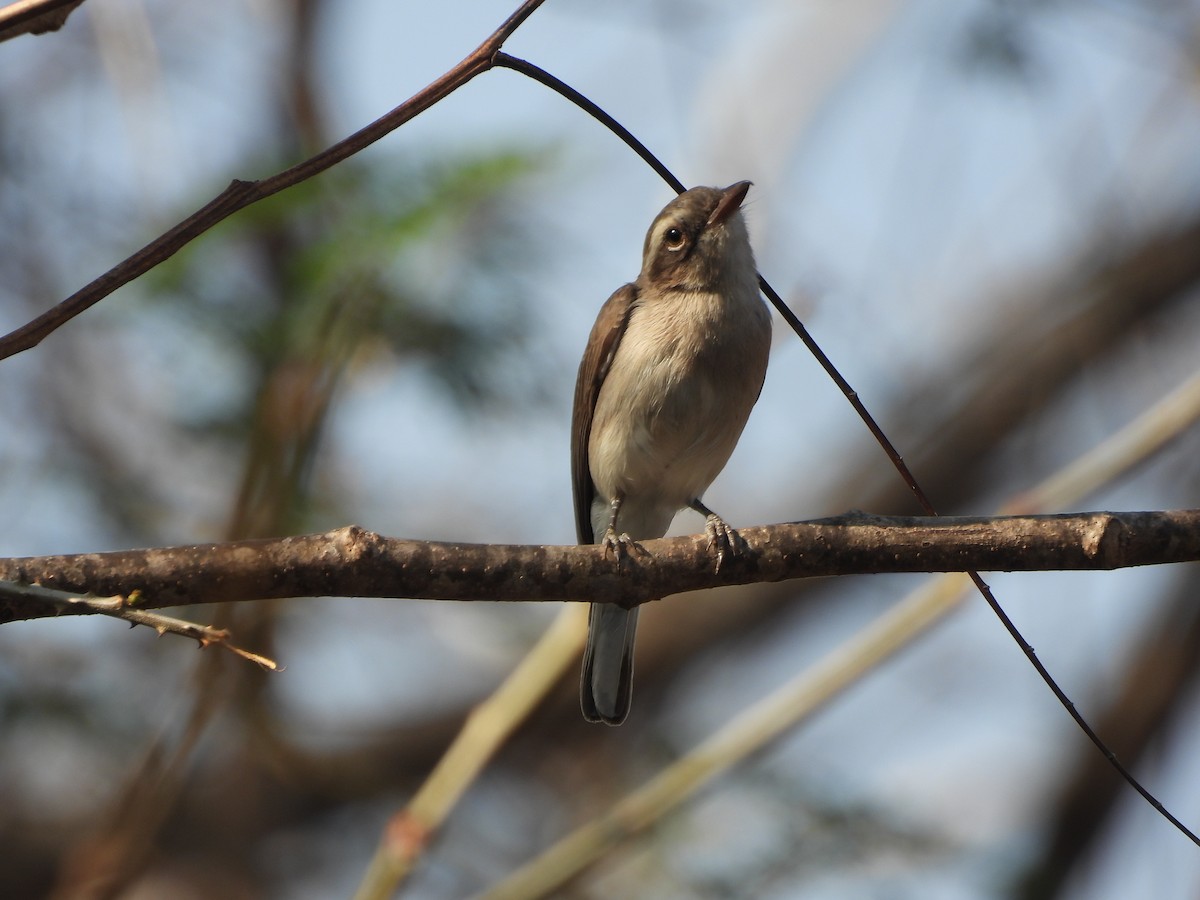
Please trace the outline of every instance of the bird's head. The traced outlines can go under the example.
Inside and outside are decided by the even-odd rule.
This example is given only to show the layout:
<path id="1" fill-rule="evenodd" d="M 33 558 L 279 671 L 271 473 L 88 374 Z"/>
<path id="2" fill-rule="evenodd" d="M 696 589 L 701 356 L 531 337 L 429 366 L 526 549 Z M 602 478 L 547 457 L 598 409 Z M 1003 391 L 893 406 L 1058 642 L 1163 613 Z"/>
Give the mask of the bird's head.
<path id="1" fill-rule="evenodd" d="M 714 290 L 733 277 L 745 277 L 745 267 L 753 274 L 754 264 L 745 224 L 740 209 L 751 183 L 742 180 L 726 188 L 696 187 L 679 194 L 659 214 L 649 228 L 644 244 L 642 270 L 638 281 L 641 287 L 691 291 Z"/>

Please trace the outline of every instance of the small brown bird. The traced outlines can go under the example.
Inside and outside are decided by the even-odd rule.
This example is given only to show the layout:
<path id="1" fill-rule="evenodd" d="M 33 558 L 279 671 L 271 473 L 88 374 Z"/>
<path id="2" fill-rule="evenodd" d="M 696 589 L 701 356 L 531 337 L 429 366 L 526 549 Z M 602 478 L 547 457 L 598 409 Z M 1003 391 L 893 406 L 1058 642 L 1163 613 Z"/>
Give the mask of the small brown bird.
<path id="1" fill-rule="evenodd" d="M 689 506 L 706 516 L 706 529 L 719 563 L 733 546 L 733 530 L 702 503 L 701 496 L 729 459 L 764 383 L 770 343 L 770 315 L 759 293 L 756 267 L 740 207 L 751 184 L 743 180 L 724 189 L 697 186 L 673 199 L 652 222 L 644 243 L 642 267 L 637 280 L 618 289 L 601 308 L 579 368 L 572 421 L 572 478 L 578 542 L 606 544 L 620 557 L 632 542 L 664 536 L 676 512 Z M 626 718 L 630 707 L 634 641 L 638 610 L 592 603 L 581 681 L 581 703 L 585 719 L 617 726 Z"/>

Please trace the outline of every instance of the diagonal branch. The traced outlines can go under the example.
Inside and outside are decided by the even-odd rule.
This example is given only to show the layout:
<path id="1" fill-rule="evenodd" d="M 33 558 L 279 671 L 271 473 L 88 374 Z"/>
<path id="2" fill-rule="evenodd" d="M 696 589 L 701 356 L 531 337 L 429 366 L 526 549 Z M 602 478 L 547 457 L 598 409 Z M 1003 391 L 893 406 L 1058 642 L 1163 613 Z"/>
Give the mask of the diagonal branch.
<path id="1" fill-rule="evenodd" d="M 257 181 L 234 180 L 223 192 L 202 208 L 87 285 L 32 321 L 0 338 L 0 360 L 35 347 L 48 335 L 116 290 L 172 256 L 190 242 L 235 212 L 316 175 L 362 150 L 445 98 L 472 79 L 495 66 L 495 57 L 505 41 L 545 0 L 526 0 L 494 33 L 456 65 L 409 99 L 379 119 L 323 151 L 273 176 Z"/>
<path id="2" fill-rule="evenodd" d="M 71 12 L 81 5 L 84 0 L 19 0 L 0 8 L 0 41 L 7 40 L 26 33 L 39 34 L 57 30 L 63 26 Z"/>
<path id="3" fill-rule="evenodd" d="M 589 601 L 634 605 L 671 594 L 721 586 L 821 576 L 897 572 L 1096 570 L 1200 560 L 1200 510 L 967 518 L 886 517 L 855 513 L 835 518 L 743 529 L 744 551 L 716 572 L 704 535 L 646 541 L 647 557 L 634 553 L 617 564 L 599 546 L 542 546 L 459 544 L 388 538 L 351 525 L 322 534 L 191 546 L 0 560 L 0 579 L 85 594 L 143 596 L 142 608 L 305 596 L 353 596 L 502 601 Z M 10 598 L 0 599 L 0 622 L 52 615 L 44 606 Z M 67 614 L 94 612 L 85 607 L 66 609 Z"/>

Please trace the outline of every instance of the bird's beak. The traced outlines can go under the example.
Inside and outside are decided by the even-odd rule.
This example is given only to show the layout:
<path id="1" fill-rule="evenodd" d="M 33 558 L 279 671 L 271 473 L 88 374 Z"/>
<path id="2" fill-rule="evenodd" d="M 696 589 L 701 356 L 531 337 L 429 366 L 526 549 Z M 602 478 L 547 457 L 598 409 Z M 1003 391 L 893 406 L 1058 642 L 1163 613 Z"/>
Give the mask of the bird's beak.
<path id="1" fill-rule="evenodd" d="M 721 198 L 706 223 L 706 228 L 722 222 L 739 209 L 751 185 L 751 181 L 740 181 L 729 186 L 723 192 Z"/>

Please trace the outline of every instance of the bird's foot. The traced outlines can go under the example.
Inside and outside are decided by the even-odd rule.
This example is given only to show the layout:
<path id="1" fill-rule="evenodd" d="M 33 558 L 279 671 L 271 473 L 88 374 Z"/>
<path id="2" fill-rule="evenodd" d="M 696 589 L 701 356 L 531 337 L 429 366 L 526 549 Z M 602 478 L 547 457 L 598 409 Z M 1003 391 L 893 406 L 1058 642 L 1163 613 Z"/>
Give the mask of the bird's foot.
<path id="1" fill-rule="evenodd" d="M 610 526 L 603 535 L 600 542 L 604 548 L 605 557 L 614 556 L 619 572 L 622 565 L 631 555 L 646 556 L 652 555 L 642 545 L 633 539 L 626 533 L 617 534 L 614 528 Z"/>
<path id="2" fill-rule="evenodd" d="M 745 546 L 745 540 L 718 515 L 697 499 L 690 503 L 691 507 L 706 517 L 705 532 L 708 538 L 708 549 L 710 553 L 715 553 L 716 559 L 715 571 L 719 572 L 726 559 L 739 555 Z"/>
<path id="3" fill-rule="evenodd" d="M 710 514 L 706 519 L 705 531 L 708 537 L 708 548 L 710 552 L 715 552 L 716 558 L 715 571 L 719 572 L 727 556 L 731 557 L 736 556 L 740 553 L 744 541 L 737 532 L 716 514 Z"/>

